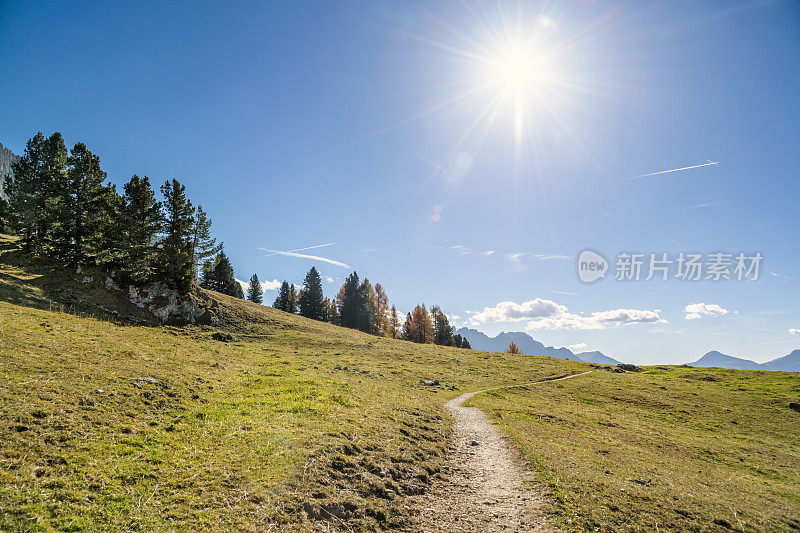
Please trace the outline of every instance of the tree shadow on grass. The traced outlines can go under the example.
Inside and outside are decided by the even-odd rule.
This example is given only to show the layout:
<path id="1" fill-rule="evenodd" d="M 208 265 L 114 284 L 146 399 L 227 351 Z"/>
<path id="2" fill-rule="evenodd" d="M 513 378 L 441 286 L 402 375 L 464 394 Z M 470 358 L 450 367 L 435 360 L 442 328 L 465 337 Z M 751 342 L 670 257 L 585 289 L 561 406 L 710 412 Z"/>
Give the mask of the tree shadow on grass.
<path id="1" fill-rule="evenodd" d="M 127 323 L 152 324 L 156 323 L 155 317 L 131 303 L 127 298 L 126 291 L 118 290 L 108 290 L 106 286 L 110 274 L 97 268 L 85 268 L 80 271 L 50 262 L 21 250 L 17 238 L 0 234 L 0 300 L 22 306 L 55 311 Z"/>

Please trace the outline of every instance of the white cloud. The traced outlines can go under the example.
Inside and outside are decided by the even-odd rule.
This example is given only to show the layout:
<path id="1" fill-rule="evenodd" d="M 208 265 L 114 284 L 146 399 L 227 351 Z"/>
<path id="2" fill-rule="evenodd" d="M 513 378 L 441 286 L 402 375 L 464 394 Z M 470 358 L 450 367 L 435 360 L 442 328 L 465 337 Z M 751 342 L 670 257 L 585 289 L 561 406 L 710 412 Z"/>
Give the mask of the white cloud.
<path id="1" fill-rule="evenodd" d="M 586 343 L 578 343 L 576 344 L 561 346 L 562 348 L 566 348 L 575 353 L 581 352 L 586 350 L 588 346 Z"/>
<path id="2" fill-rule="evenodd" d="M 792 328 L 789 329 L 789 334 L 792 335 L 800 335 L 800 329 Z"/>
<path id="3" fill-rule="evenodd" d="M 666 323 L 656 311 L 631 309 L 616 309 L 607 311 L 593 312 L 589 316 L 570 313 L 564 313 L 558 316 L 529 321 L 526 326 L 527 330 L 550 329 L 583 330 L 594 330 L 605 329 L 610 326 L 627 325 L 642 323 Z"/>
<path id="4" fill-rule="evenodd" d="M 538 298 L 520 304 L 513 302 L 502 302 L 493 307 L 487 307 L 470 317 L 470 324 L 474 326 L 489 322 L 511 322 L 527 320 L 526 330 L 551 329 L 581 330 L 604 329 L 611 326 L 626 325 L 641 323 L 665 323 L 657 311 L 633 309 L 617 309 L 605 311 L 594 312 L 588 315 L 569 313 L 567 307 L 552 301 Z"/>
<path id="5" fill-rule="evenodd" d="M 261 281 L 262 289 L 266 291 L 271 290 L 277 290 L 281 287 L 281 283 L 278 279 L 274 279 L 271 281 Z"/>
<path id="6" fill-rule="evenodd" d="M 613 323 L 628 324 L 642 322 L 655 322 L 659 320 L 659 316 L 658 311 L 630 309 L 618 309 L 592 313 L 592 318 L 604 323 Z"/>
<path id="7" fill-rule="evenodd" d="M 264 291 L 276 290 L 280 288 L 281 282 L 276 279 L 271 280 L 273 281 L 260 281 L 261 286 Z M 245 281 L 238 279 L 235 280 L 241 285 L 244 292 L 246 292 L 249 287 L 249 281 Z"/>
<path id="8" fill-rule="evenodd" d="M 479 324 L 489 322 L 507 322 L 524 320 L 534 318 L 549 317 L 566 312 L 567 308 L 552 301 L 538 298 L 519 304 L 509 301 L 499 303 L 493 307 L 486 307 L 481 311 L 472 316 L 473 323 Z"/>
<path id="9" fill-rule="evenodd" d="M 704 317 L 715 317 L 722 316 L 730 312 L 729 311 L 716 304 L 695 303 L 685 306 L 685 319 L 688 320 L 698 319 Z"/>

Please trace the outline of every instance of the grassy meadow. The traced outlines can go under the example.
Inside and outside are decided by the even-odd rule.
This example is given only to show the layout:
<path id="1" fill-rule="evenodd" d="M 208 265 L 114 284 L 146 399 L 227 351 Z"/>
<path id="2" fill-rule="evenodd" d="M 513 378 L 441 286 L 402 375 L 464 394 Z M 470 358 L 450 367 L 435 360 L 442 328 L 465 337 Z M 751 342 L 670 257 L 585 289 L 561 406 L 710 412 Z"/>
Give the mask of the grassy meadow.
<path id="1" fill-rule="evenodd" d="M 118 322 L 113 310 L 125 307 L 101 287 L 102 277 L 84 284 L 87 273 L 65 273 L 24 257 L 6 237 L 0 239 L 0 531 L 95 530 L 99 531 L 316 529 L 371 530 L 405 525 L 404 497 L 424 491 L 440 473 L 451 422 L 442 404 L 463 392 L 596 370 L 574 379 L 481 394 L 471 400 L 520 446 L 539 472 L 556 524 L 567 530 L 780 530 L 800 527 L 800 415 L 786 407 L 800 396 L 798 374 L 655 367 L 639 373 L 614 373 L 585 364 L 549 358 L 478 352 L 383 339 L 216 294 L 220 323 L 214 327 L 160 327 Z M 231 343 L 212 339 L 216 331 L 231 333 Z M 423 386 L 421 380 L 440 379 L 442 387 Z"/>
<path id="2" fill-rule="evenodd" d="M 554 376 L 585 369 L 587 365 L 545 358 L 527 359 L 383 339 L 218 295 L 220 326 L 175 328 L 125 325 L 59 310 L 53 279 L 73 290 L 95 291 L 62 272 L 50 273 L 41 264 L 23 263 L 8 239 L 0 260 L 0 350 L 0 530 L 262 530 L 273 524 L 292 530 L 326 522 L 336 527 L 366 530 L 403 524 L 402 496 L 425 490 L 439 470 L 450 425 L 442 403 L 465 390 Z M 233 343 L 211 339 L 217 329 L 232 333 Z M 422 386 L 420 379 L 440 379 L 442 388 Z"/>
<path id="3" fill-rule="evenodd" d="M 571 379 L 526 388 L 495 391 L 475 397 L 471 403 L 485 410 L 492 420 L 516 442 L 537 469 L 557 508 L 558 522 L 565 530 L 640 531 L 783 531 L 800 529 L 800 414 L 788 408 L 788 404 L 800 398 L 800 375 L 792 373 L 695 368 L 667 366 L 644 368 L 642 372 L 623 374 L 601 371 Z"/>

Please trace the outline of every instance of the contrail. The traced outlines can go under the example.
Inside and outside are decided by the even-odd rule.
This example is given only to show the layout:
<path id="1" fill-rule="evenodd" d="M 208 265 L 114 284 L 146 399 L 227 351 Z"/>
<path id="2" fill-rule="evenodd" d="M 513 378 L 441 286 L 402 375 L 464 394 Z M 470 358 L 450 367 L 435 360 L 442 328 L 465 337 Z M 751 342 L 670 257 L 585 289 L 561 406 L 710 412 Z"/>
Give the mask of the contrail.
<path id="1" fill-rule="evenodd" d="M 708 162 L 703 164 L 662 171 L 654 172 L 626 178 L 616 180 L 616 182 L 626 181 L 636 179 L 657 175 L 675 172 L 714 165 L 714 166 L 718 165 L 718 162 L 714 162 L 707 160 Z"/>
<path id="2" fill-rule="evenodd" d="M 318 256 L 311 255 L 307 254 L 303 254 L 292 252 L 281 251 L 275 250 L 265 250 L 272 253 L 272 255 L 280 255 L 314 260 L 323 262 L 344 268 L 350 269 L 352 267 L 345 263 L 335 260 Z"/>
<path id="3" fill-rule="evenodd" d="M 313 255 L 296 253 L 312 249 L 334 245 L 336 243 L 327 243 L 288 251 L 284 251 L 269 249 L 262 247 L 258 249 L 269 253 L 265 256 L 267 257 L 278 255 L 308 259 L 320 261 L 345 268 L 351 268 L 350 266 L 342 262 L 331 259 Z"/>
<path id="4" fill-rule="evenodd" d="M 334 245 L 336 243 L 329 243 L 325 244 L 317 245 L 299 249 L 282 252 L 275 252 L 268 255 L 266 257 L 288 253 L 292 253 L 323 247 Z M 273 251 L 262 247 L 259 250 L 272 252 Z"/>
<path id="5" fill-rule="evenodd" d="M 708 203 L 704 203 L 673 209 L 665 211 L 668 213 L 671 213 L 691 210 L 720 205 L 720 202 L 710 202 Z"/>

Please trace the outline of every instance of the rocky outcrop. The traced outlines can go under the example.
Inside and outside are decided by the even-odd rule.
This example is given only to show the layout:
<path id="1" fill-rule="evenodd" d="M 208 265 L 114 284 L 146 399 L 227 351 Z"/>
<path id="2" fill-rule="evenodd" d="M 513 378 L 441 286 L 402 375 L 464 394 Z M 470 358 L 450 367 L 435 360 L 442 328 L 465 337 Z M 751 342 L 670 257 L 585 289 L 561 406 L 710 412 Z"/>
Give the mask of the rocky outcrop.
<path id="1" fill-rule="evenodd" d="M 89 284 L 99 287 L 103 287 L 107 292 L 117 295 L 113 298 L 118 301 L 117 309 L 113 311 L 103 308 L 102 311 L 120 317 L 130 317 L 135 320 L 141 320 L 141 313 L 126 312 L 125 308 L 132 304 L 136 309 L 145 311 L 145 316 L 151 316 L 161 323 L 177 325 L 193 324 L 212 325 L 217 322 L 215 310 L 218 306 L 217 302 L 207 295 L 202 289 L 198 288 L 188 295 L 181 294 L 162 281 L 156 281 L 140 286 L 119 285 L 112 274 L 103 276 L 95 283 L 94 277 L 84 277 L 80 282 L 85 285 Z M 134 319 L 132 315 L 138 315 L 139 319 Z"/>
<path id="2" fill-rule="evenodd" d="M 11 167 L 15 162 L 19 160 L 19 157 L 10 150 L 6 148 L 0 143 L 0 198 L 5 199 L 6 197 L 3 188 L 3 183 L 6 175 L 11 173 Z"/>
<path id="3" fill-rule="evenodd" d="M 128 291 L 129 301 L 141 309 L 146 309 L 156 317 L 161 323 L 182 324 L 211 324 L 215 321 L 212 310 L 217 304 L 203 292 L 199 290 L 188 295 L 182 295 L 162 282 L 153 282 L 141 287 L 129 286 Z"/>

